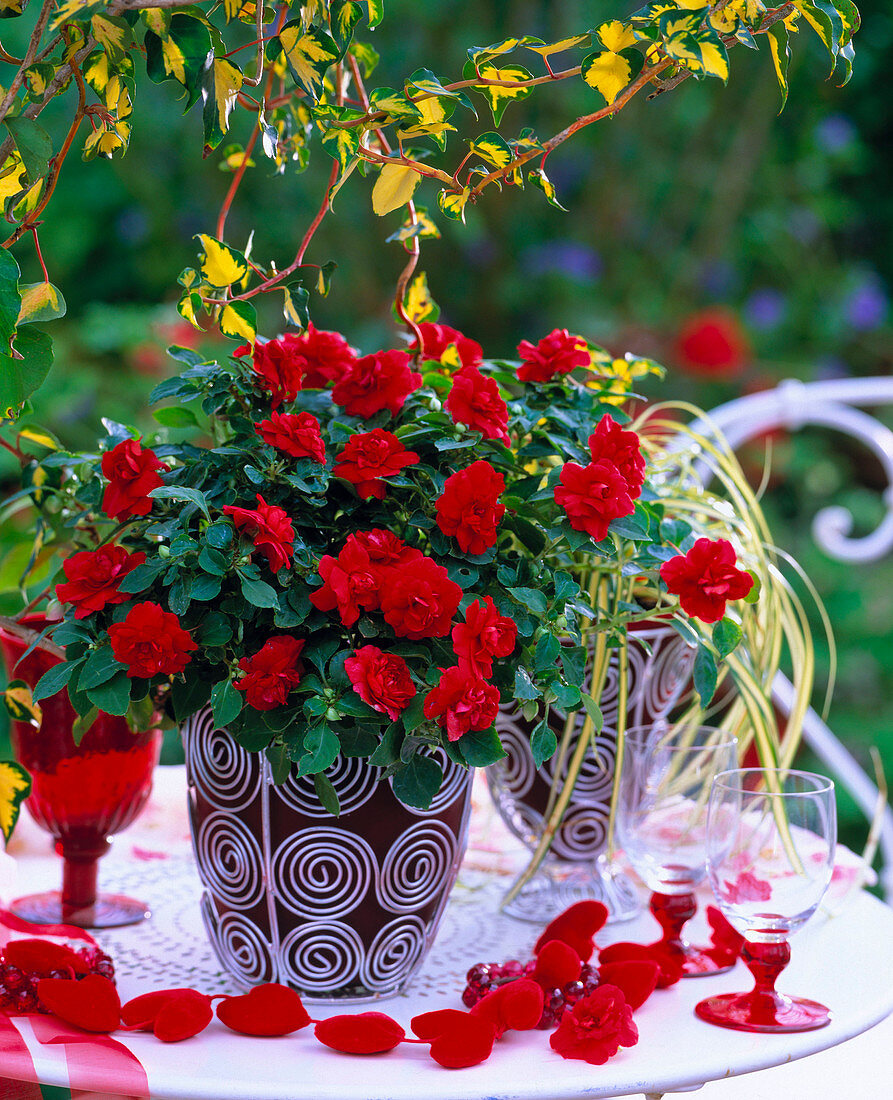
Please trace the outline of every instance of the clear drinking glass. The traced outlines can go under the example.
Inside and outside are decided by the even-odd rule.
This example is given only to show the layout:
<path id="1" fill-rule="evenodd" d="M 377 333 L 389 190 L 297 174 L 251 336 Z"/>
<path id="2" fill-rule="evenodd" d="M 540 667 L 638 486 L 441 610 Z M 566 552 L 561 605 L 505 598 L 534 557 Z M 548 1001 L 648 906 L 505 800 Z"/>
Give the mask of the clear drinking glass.
<path id="1" fill-rule="evenodd" d="M 801 928 L 816 910 L 831 880 L 836 844 L 836 808 L 833 781 L 810 772 L 752 768 L 733 770 L 716 776 L 710 798 L 707 838 L 709 880 L 722 912 L 747 939 L 741 955 L 756 981 L 750 992 L 724 994 L 701 1001 L 694 1010 L 700 1018 L 721 1026 L 751 1032 L 797 1032 L 823 1027 L 831 1021 L 828 1007 L 811 1000 L 777 993 L 775 981 L 790 959 L 789 935 Z"/>
<path id="2" fill-rule="evenodd" d="M 628 858 L 652 892 L 649 908 L 663 929 L 660 944 L 682 968 L 684 977 L 701 976 L 731 969 L 727 961 L 714 959 L 712 949 L 695 947 L 682 937 L 683 927 L 698 909 L 694 889 L 706 876 L 707 809 L 712 781 L 717 774 L 736 767 L 737 741 L 725 731 L 711 727 L 669 727 L 665 724 L 629 729 L 625 735 L 617 826 L 618 838 Z"/>

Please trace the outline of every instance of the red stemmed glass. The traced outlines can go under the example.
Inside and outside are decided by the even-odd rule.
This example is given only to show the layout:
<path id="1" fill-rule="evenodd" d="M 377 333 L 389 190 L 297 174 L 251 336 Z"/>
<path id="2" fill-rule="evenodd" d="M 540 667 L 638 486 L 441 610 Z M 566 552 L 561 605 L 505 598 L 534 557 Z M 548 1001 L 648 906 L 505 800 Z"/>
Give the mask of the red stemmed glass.
<path id="1" fill-rule="evenodd" d="M 650 908 L 662 929 L 661 939 L 655 944 L 681 967 L 683 977 L 700 977 L 730 969 L 734 961 L 718 949 L 693 945 L 684 938 L 683 928 L 697 910 L 695 888 L 706 876 L 707 805 L 713 777 L 737 764 L 737 744 L 735 738 L 719 728 L 657 725 L 628 729 L 624 738 L 620 792 L 617 815 L 618 838 L 631 864 L 651 890 Z"/>
<path id="2" fill-rule="evenodd" d="M 130 825 L 144 806 L 151 792 L 152 774 L 160 753 L 161 731 L 157 728 L 134 734 L 124 718 L 101 713 L 77 746 L 73 743 L 72 728 L 77 716 L 64 689 L 41 702 L 42 721 L 39 728 L 25 721 L 11 722 L 11 739 L 15 757 L 31 774 L 32 790 L 25 804 L 34 820 L 55 838 L 56 851 L 63 859 L 62 889 L 14 899 L 8 908 L 21 918 L 38 924 L 69 924 L 86 928 L 105 928 L 137 923 L 150 915 L 146 904 L 133 898 L 97 892 L 97 862 L 110 848 L 110 837 Z M 22 660 L 29 641 L 0 627 L 0 645 L 10 677 L 34 687 L 45 672 L 59 662 L 59 657 L 38 647 Z M 21 625 L 39 632 L 48 622 L 37 616 L 29 616 Z"/>
<path id="3" fill-rule="evenodd" d="M 711 793 L 708 818 L 708 876 L 721 910 L 747 941 L 741 956 L 754 977 L 755 987 L 747 992 L 722 994 L 702 1000 L 694 1009 L 700 1018 L 723 1027 L 750 1032 L 799 1032 L 825 1027 L 831 1020 L 829 1008 L 813 1000 L 776 992 L 775 982 L 791 958 L 787 936 L 802 927 L 818 906 L 832 877 L 836 840 L 836 811 L 833 781 L 810 772 L 763 769 L 738 769 L 716 776 Z"/>

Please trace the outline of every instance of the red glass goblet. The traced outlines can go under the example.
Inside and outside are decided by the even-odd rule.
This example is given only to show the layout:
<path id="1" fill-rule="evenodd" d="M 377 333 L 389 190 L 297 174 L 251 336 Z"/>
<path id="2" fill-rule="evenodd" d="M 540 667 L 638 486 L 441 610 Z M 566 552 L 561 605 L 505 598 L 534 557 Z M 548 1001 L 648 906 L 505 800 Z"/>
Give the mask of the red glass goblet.
<path id="1" fill-rule="evenodd" d="M 33 819 L 56 839 L 56 852 L 64 858 L 62 889 L 23 897 L 12 901 L 9 908 L 22 919 L 41 924 L 64 923 L 86 928 L 105 928 L 137 923 L 150 915 L 145 903 L 125 896 L 97 893 L 97 860 L 110 849 L 109 837 L 130 825 L 148 800 L 162 740 L 159 728 L 133 734 L 124 718 L 101 713 L 77 746 L 73 743 L 72 728 L 77 716 L 64 689 L 41 702 L 42 721 L 39 729 L 24 720 L 11 723 L 11 739 L 15 757 L 31 774 L 32 790 L 25 804 Z M 22 660 L 28 641 L 0 627 L 0 643 L 10 677 L 34 687 L 45 672 L 60 662 L 58 657 L 38 647 Z M 41 617 L 30 616 L 22 625 L 37 632 L 48 624 Z"/>
<path id="2" fill-rule="evenodd" d="M 708 871 L 710 882 L 723 913 L 747 940 L 741 954 L 756 983 L 749 992 L 723 994 L 702 1000 L 694 1010 L 701 1019 L 723 1027 L 750 1032 L 799 1032 L 825 1027 L 832 1017 L 828 1008 L 814 1000 L 780 994 L 774 984 L 791 957 L 787 936 L 801 928 L 815 911 L 832 877 L 836 838 L 836 813 L 833 781 L 814 773 L 765 769 L 738 769 L 716 776 L 711 793 L 708 822 Z"/>

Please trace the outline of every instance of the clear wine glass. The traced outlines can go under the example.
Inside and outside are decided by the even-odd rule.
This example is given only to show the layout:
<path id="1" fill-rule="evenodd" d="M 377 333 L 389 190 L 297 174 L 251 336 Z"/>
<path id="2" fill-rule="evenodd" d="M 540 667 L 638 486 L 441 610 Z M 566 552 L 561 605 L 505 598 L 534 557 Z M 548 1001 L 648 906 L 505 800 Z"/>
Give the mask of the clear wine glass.
<path id="1" fill-rule="evenodd" d="M 669 727 L 665 724 L 630 729 L 625 735 L 617 824 L 618 838 L 629 860 L 651 890 L 650 909 L 661 926 L 663 935 L 658 944 L 681 966 L 684 977 L 696 977 L 731 969 L 732 962 L 718 956 L 714 949 L 694 946 L 683 937 L 683 927 L 698 909 L 694 889 L 705 878 L 707 810 L 712 781 L 717 774 L 736 767 L 737 740 L 725 731 L 712 727 Z"/>
<path id="2" fill-rule="evenodd" d="M 789 934 L 800 929 L 816 910 L 831 880 L 836 844 L 836 807 L 833 781 L 810 772 L 752 768 L 729 771 L 715 778 L 709 804 L 707 843 L 709 880 L 722 912 L 747 940 L 741 955 L 756 981 L 751 992 L 722 994 L 702 1001 L 694 1009 L 700 1018 L 720 1026 L 751 1032 L 799 1032 L 823 1027 L 830 1022 L 830 1009 L 816 1001 L 777 993 L 774 983 L 790 959 Z"/>

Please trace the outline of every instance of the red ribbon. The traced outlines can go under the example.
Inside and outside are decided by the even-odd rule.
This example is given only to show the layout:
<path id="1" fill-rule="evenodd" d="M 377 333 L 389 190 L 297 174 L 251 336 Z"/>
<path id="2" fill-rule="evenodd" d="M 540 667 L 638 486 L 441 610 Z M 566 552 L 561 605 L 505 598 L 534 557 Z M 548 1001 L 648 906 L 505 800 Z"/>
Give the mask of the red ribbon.
<path id="1" fill-rule="evenodd" d="M 30 937 L 50 936 L 73 940 L 81 940 L 93 946 L 98 946 L 97 942 L 85 929 L 65 924 L 52 924 L 42 925 L 23 920 L 7 909 L 0 908 L 0 947 L 12 938 L 4 934 L 4 929 L 26 934 Z"/>

